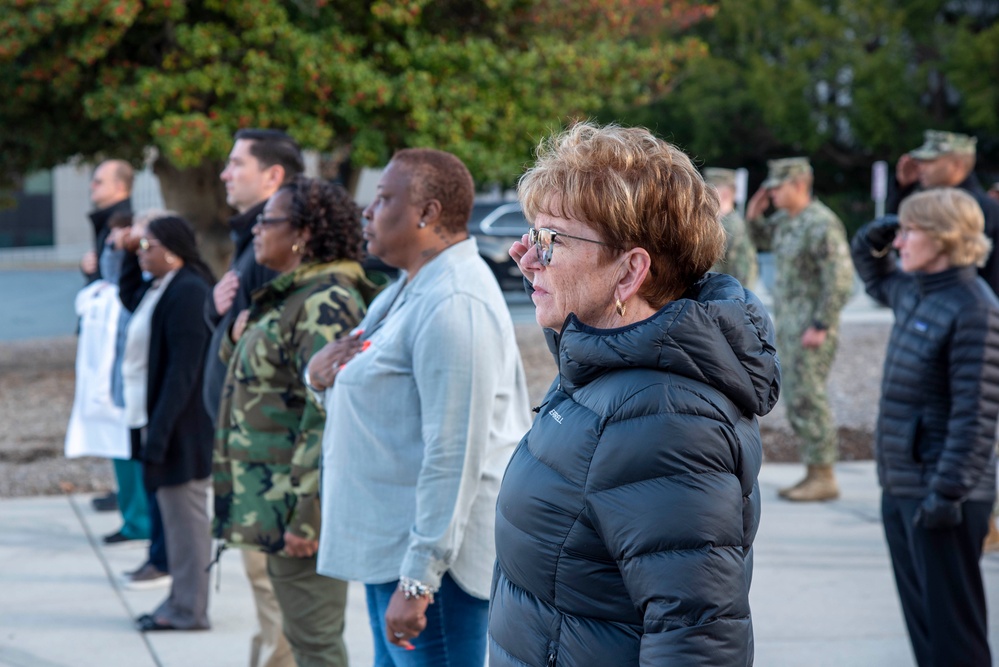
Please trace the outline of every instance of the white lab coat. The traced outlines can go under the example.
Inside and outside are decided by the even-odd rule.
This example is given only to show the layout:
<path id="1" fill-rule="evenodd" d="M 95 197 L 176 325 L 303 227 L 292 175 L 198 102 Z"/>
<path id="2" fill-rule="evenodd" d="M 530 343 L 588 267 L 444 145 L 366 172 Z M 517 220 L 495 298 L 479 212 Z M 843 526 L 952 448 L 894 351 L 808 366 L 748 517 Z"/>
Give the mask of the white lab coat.
<path id="1" fill-rule="evenodd" d="M 80 330 L 76 363 L 76 383 L 74 400 L 65 440 L 65 456 L 69 458 L 85 456 L 125 459 L 131 458 L 130 438 L 122 407 L 115 406 L 112 395 L 112 374 L 116 351 L 117 330 L 121 308 L 117 285 L 100 279 L 84 288 L 76 296 L 75 307 L 80 319 Z"/>

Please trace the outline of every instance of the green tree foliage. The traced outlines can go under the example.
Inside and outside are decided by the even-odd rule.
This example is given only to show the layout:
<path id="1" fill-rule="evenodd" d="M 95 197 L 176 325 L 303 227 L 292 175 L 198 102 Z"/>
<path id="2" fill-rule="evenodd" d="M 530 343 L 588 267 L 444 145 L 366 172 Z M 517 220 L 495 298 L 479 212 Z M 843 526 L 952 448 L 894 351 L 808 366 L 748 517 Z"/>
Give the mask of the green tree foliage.
<path id="1" fill-rule="evenodd" d="M 285 128 L 306 147 L 328 152 L 349 146 L 354 165 L 382 164 L 396 148 L 429 145 L 452 151 L 464 158 L 477 178 L 510 182 L 518 175 L 540 135 L 574 117 L 591 115 L 596 108 L 649 102 L 663 95 L 675 67 L 702 51 L 697 38 L 671 39 L 671 35 L 706 16 L 709 11 L 685 0 L 667 2 L 567 0 L 0 0 L 0 128 L 0 173 L 9 175 L 52 165 L 76 155 L 138 157 L 151 145 L 169 165 L 162 173 L 217 166 L 229 149 L 233 131 L 246 126 Z"/>
<path id="2" fill-rule="evenodd" d="M 891 161 L 920 143 L 925 128 L 965 132 L 979 136 L 979 171 L 996 173 L 999 164 L 999 5 L 975 0 L 719 0 L 713 20 L 696 25 L 689 32 L 707 44 L 709 56 L 686 62 L 674 76 L 672 94 L 629 115 L 627 120 L 652 126 L 707 164 L 750 167 L 752 182 L 763 180 L 765 159 L 793 155 L 810 155 L 817 170 L 816 190 L 828 198 L 843 196 L 838 212 L 856 222 L 872 213 L 868 199 L 870 163 L 881 158 Z"/>

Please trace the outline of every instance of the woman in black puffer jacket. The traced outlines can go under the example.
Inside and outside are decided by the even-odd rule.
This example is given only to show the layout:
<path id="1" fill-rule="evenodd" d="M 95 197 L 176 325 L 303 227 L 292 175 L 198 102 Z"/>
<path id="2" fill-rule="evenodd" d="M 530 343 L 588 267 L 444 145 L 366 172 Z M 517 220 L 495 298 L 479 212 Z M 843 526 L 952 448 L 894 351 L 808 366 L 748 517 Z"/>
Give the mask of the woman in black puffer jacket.
<path id="1" fill-rule="evenodd" d="M 876 438 L 877 473 L 883 490 L 882 514 L 900 598 L 917 663 L 921 666 L 991 666 L 987 635 L 985 596 L 979 563 L 995 492 L 994 446 L 999 399 L 999 300 L 975 269 L 987 256 L 991 245 L 983 233 L 983 214 L 975 200 L 962 191 L 950 188 L 925 191 L 905 199 L 898 216 L 872 222 L 857 233 L 852 244 L 853 259 L 870 296 L 894 309 L 895 323 L 887 349 Z M 900 262 L 890 252 L 892 246 L 898 250 Z"/>
<path id="2" fill-rule="evenodd" d="M 496 525 L 497 563 L 490 606 L 490 665 L 495 666 L 752 665 L 753 639 L 748 596 L 760 503 L 757 479 L 762 456 L 757 417 L 770 411 L 778 396 L 779 372 L 771 320 L 757 298 L 728 275 L 705 273 L 721 255 L 725 236 L 717 218 L 717 198 L 682 152 L 644 130 L 579 124 L 541 148 L 538 163 L 520 181 L 520 199 L 535 228 L 510 250 L 532 284 L 538 322 L 545 330 L 560 372 L 509 464 L 498 499 Z"/>

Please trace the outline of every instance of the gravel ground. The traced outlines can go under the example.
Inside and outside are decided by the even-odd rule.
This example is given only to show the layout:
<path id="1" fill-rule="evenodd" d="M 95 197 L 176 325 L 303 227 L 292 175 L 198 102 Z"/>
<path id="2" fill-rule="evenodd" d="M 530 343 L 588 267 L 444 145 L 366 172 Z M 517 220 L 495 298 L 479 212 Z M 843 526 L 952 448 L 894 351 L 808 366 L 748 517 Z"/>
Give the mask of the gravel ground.
<path id="1" fill-rule="evenodd" d="M 0 471 L 0 497 L 6 497 L 107 490 L 113 487 L 112 467 L 107 460 L 90 458 L 67 459 L 62 456 L 64 435 L 73 397 L 74 379 L 75 337 L 0 343 Z M 845 325 L 830 382 L 830 398 L 839 432 L 842 458 L 848 460 L 871 459 L 871 436 L 875 421 L 882 364 L 890 323 Z M 533 406 L 540 401 L 555 375 L 555 365 L 546 347 L 540 330 L 533 324 L 517 324 L 517 337 L 521 348 Z M 770 461 L 797 461 L 797 445 L 788 425 L 782 407 L 779 403 L 776 410 L 761 421 L 766 457 Z"/>

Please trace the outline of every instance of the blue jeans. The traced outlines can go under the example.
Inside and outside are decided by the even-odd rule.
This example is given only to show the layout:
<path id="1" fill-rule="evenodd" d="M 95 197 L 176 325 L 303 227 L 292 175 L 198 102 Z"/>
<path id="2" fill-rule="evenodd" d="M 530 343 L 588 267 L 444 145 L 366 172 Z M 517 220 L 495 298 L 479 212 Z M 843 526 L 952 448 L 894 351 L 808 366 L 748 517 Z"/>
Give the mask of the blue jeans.
<path id="1" fill-rule="evenodd" d="M 417 638 L 410 640 L 416 650 L 408 651 L 386 641 L 384 618 L 391 598 L 399 582 L 366 585 L 368 611 L 375 647 L 374 667 L 481 667 L 485 662 L 488 613 L 488 601 L 476 598 L 463 591 L 449 575 L 445 573 L 440 589 L 435 595 L 435 602 L 427 608 L 427 627 Z"/>

